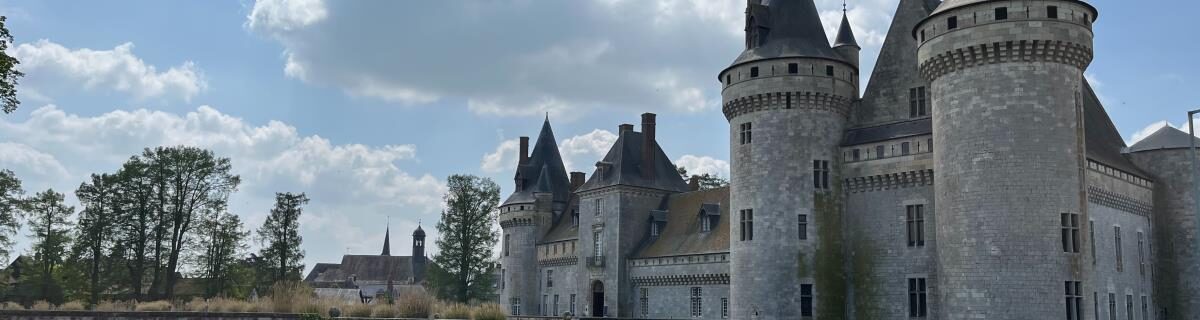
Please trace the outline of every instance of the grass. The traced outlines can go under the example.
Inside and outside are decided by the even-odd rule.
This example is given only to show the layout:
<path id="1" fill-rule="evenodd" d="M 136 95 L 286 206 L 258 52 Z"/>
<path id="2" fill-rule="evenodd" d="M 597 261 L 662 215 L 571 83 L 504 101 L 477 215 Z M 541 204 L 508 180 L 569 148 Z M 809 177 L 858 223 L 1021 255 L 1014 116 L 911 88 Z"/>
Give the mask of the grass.
<path id="1" fill-rule="evenodd" d="M 173 307 L 171 303 L 167 301 L 153 301 L 149 302 L 145 302 L 137 303 L 135 307 L 134 306 L 134 311 L 144 312 L 159 311 L 171 311 Z"/>
<path id="2" fill-rule="evenodd" d="M 505 320 L 507 317 L 507 311 L 501 306 L 498 304 L 491 303 L 478 306 L 474 308 L 472 320 Z"/>
<path id="3" fill-rule="evenodd" d="M 438 305 L 436 314 L 441 318 L 448 319 L 471 319 L 472 315 L 472 307 L 458 303 L 442 303 Z"/>

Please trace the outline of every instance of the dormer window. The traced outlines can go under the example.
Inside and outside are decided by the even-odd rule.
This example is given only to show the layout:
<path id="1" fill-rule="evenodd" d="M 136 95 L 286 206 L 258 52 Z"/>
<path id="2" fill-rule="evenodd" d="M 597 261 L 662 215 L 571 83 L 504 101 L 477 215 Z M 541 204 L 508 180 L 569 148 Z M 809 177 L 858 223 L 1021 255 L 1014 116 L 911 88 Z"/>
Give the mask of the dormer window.
<path id="1" fill-rule="evenodd" d="M 699 231 L 703 233 L 711 232 L 717 224 L 720 214 L 720 207 L 716 204 L 703 204 L 699 213 L 700 225 Z"/>
<path id="2" fill-rule="evenodd" d="M 574 208 L 572 211 L 572 225 L 574 226 L 578 226 L 579 224 L 579 212 L 578 208 Z"/>
<path id="3" fill-rule="evenodd" d="M 700 231 L 703 232 L 710 232 L 712 229 L 712 220 L 709 216 L 705 215 L 701 217 L 701 224 Z"/>
<path id="4" fill-rule="evenodd" d="M 659 236 L 661 232 L 661 228 L 659 223 L 658 222 L 655 222 L 651 223 L 651 236 L 653 237 L 657 237 Z"/>

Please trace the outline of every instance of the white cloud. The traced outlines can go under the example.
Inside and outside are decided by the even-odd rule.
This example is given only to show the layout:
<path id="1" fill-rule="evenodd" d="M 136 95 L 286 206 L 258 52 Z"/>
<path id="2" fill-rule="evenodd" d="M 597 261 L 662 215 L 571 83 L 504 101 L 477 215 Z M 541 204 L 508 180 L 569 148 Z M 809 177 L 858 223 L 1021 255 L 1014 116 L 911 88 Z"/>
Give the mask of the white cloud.
<path id="1" fill-rule="evenodd" d="M 612 132 L 595 128 L 592 132 L 563 140 L 560 146 L 560 152 L 564 161 L 564 165 L 568 171 L 592 172 L 592 164 L 602 159 L 619 137 Z"/>
<path id="2" fill-rule="evenodd" d="M 68 194 L 91 173 L 115 171 L 128 157 L 139 153 L 146 147 L 181 145 L 199 146 L 213 151 L 219 156 L 231 158 L 235 172 L 243 178 L 243 184 L 231 199 L 231 211 L 242 216 L 248 228 L 258 228 L 272 204 L 275 192 L 305 192 L 312 200 L 305 214 L 320 222 L 307 227 L 304 234 L 310 262 L 335 260 L 346 247 L 356 248 L 365 244 L 343 242 L 363 240 L 343 234 L 371 235 L 384 232 L 378 224 L 394 213 L 394 223 L 413 226 L 420 219 L 435 221 L 442 207 L 443 182 L 428 174 L 413 174 L 399 169 L 399 163 L 416 161 L 417 149 L 412 145 L 389 145 L 335 144 L 320 136 L 300 134 L 295 127 L 276 121 L 255 125 L 206 105 L 184 115 L 142 109 L 130 111 L 117 110 L 91 117 L 67 113 L 54 106 L 45 106 L 32 111 L 30 118 L 22 122 L 12 122 L 0 119 L 0 136 L 9 141 L 0 142 L 0 165 L 11 168 L 26 181 L 28 191 L 52 187 Z M 381 240 L 373 238 L 368 246 L 377 246 Z"/>
<path id="3" fill-rule="evenodd" d="M 324 1 L 320 0 L 257 0 L 247 18 L 247 26 L 252 29 L 280 31 L 290 31 L 311 25 L 325 19 L 327 12 Z"/>
<path id="4" fill-rule="evenodd" d="M 201 70 L 191 60 L 161 72 L 154 66 L 146 63 L 132 52 L 134 45 L 130 43 L 121 44 L 110 50 L 70 49 L 56 43 L 44 39 L 33 43 L 22 43 L 11 49 L 11 54 L 21 61 L 21 70 L 27 74 L 27 81 L 22 81 L 22 86 L 43 87 L 61 87 L 64 80 L 75 86 L 61 89 L 69 91 L 77 91 L 79 86 L 89 90 L 111 90 L 128 93 L 138 99 L 161 98 L 175 98 L 187 101 L 207 89 L 207 83 Z M 42 93 L 47 90 L 37 90 Z"/>
<path id="5" fill-rule="evenodd" d="M 1172 126 L 1169 122 L 1165 121 L 1160 121 L 1151 124 L 1136 132 L 1132 136 L 1130 140 L 1127 144 L 1132 145 L 1137 143 L 1156 132 L 1160 129 L 1166 127 L 1170 127 Z"/>
<path id="6" fill-rule="evenodd" d="M 513 170 L 518 162 L 519 152 L 519 140 L 505 140 L 499 144 L 493 152 L 485 154 L 482 160 L 481 168 L 484 172 L 491 173 L 499 173 Z"/>
<path id="7" fill-rule="evenodd" d="M 730 177 L 730 164 L 726 161 L 706 156 L 684 155 L 675 161 L 676 165 L 687 169 L 689 175 L 709 174 L 726 178 Z"/>

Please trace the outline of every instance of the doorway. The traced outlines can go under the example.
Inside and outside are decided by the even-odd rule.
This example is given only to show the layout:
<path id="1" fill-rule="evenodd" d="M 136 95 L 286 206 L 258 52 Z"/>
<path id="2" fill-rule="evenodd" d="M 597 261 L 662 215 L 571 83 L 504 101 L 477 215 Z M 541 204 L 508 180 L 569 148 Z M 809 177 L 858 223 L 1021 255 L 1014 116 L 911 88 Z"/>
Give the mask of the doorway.
<path id="1" fill-rule="evenodd" d="M 602 282 L 598 280 L 592 282 L 592 303 L 591 312 L 593 317 L 601 317 L 605 316 L 604 312 L 605 306 L 604 287 Z"/>

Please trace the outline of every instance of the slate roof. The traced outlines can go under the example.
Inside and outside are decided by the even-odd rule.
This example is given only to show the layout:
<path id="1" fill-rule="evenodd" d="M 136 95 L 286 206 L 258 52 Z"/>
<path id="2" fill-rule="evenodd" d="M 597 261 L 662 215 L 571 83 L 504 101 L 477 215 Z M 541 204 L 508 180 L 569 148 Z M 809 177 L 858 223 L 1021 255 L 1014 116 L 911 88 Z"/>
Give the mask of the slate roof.
<path id="1" fill-rule="evenodd" d="M 729 226 L 730 220 L 729 210 L 730 200 L 728 187 L 668 195 L 666 210 L 659 211 L 665 214 L 666 224 L 657 238 L 651 238 L 634 254 L 633 258 L 645 258 L 729 252 Z M 719 211 L 717 222 L 709 232 L 700 232 L 700 217 L 703 212 L 709 216 L 714 209 Z M 654 219 L 663 219 L 655 215 Z"/>
<path id="2" fill-rule="evenodd" d="M 1132 146 L 1128 148 L 1128 152 L 1133 153 L 1159 150 L 1186 149 L 1191 147 L 1188 133 L 1168 125 L 1161 128 Z M 1192 137 L 1190 138 L 1196 141 L 1196 146 L 1200 146 L 1200 139 Z"/>
<path id="3" fill-rule="evenodd" d="M 641 132 L 625 131 L 617 140 L 603 159 L 597 164 L 597 168 L 585 184 L 580 187 L 578 191 L 584 191 L 619 185 L 641 187 L 661 190 L 682 192 L 688 190 L 688 186 L 678 173 L 677 169 L 660 147 L 656 145 L 653 149 L 655 153 L 655 176 L 648 179 L 644 178 L 641 172 L 643 167 L 642 152 L 643 136 Z"/>
<path id="4" fill-rule="evenodd" d="M 939 13 L 956 8 L 970 5 L 974 4 L 988 2 L 1001 1 L 1003 0 L 946 0 L 941 3 L 933 13 L 935 14 Z M 1096 13 L 1096 9 L 1091 5 L 1086 2 L 1078 0 L 1066 0 L 1068 1 L 1075 2 L 1086 6 L 1093 9 L 1091 10 Z M 1095 19 L 1094 15 L 1092 18 Z"/>
<path id="5" fill-rule="evenodd" d="M 879 52 L 878 61 L 875 65 L 862 97 L 862 102 L 854 109 L 855 117 L 853 126 L 871 126 L 906 119 L 910 114 L 909 96 L 911 88 L 930 87 L 918 71 L 917 52 L 918 44 L 910 31 L 938 5 L 938 0 L 901 0 L 898 4 L 884 42 Z"/>
<path id="6" fill-rule="evenodd" d="M 345 282 L 353 276 L 359 282 L 392 280 L 397 284 L 407 283 L 411 278 L 416 284 L 423 280 L 421 273 L 414 273 L 414 264 L 413 257 L 409 256 L 352 255 L 344 255 L 340 264 L 317 264 L 305 279 L 306 282 L 325 283 L 338 283 Z"/>
<path id="7" fill-rule="evenodd" d="M 1085 139 L 1087 158 L 1145 178 L 1150 177 L 1135 165 L 1123 154 L 1126 144 L 1088 81 L 1084 78 L 1084 104 Z"/>
<path id="8" fill-rule="evenodd" d="M 812 0 L 775 0 L 764 6 L 751 5 L 750 9 L 757 19 L 755 23 L 770 28 L 765 41 L 761 46 L 745 50 L 732 64 L 735 65 L 755 60 L 784 57 L 813 57 L 844 61 L 830 46 L 821 22 L 819 14 Z"/>
<path id="9" fill-rule="evenodd" d="M 853 46 L 857 47 L 859 46 L 857 42 L 847 15 L 844 11 L 842 19 L 835 42 L 833 47 L 848 46 Z"/>
<path id="10" fill-rule="evenodd" d="M 579 200 L 577 196 L 572 196 L 571 200 L 569 201 L 565 211 L 558 215 L 553 225 L 541 239 L 540 243 L 546 243 L 578 239 L 578 226 L 573 223 L 572 216 L 573 212 L 578 210 Z"/>
<path id="11" fill-rule="evenodd" d="M 851 146 L 890 140 L 916 136 L 932 134 L 932 119 L 927 117 L 912 120 L 892 123 L 869 127 L 849 129 L 845 132 L 843 140 L 842 146 Z"/>
<path id="12" fill-rule="evenodd" d="M 567 202 L 570 197 L 570 187 L 569 178 L 561 156 L 548 118 L 544 123 L 542 128 L 530 154 L 528 162 L 524 165 L 518 165 L 516 172 L 516 178 L 525 180 L 524 189 L 516 190 L 506 199 L 502 205 L 506 205 L 518 203 L 533 203 L 535 199 L 533 195 L 537 188 L 541 187 L 554 194 L 554 202 Z M 543 172 L 549 174 L 543 177 Z"/>

